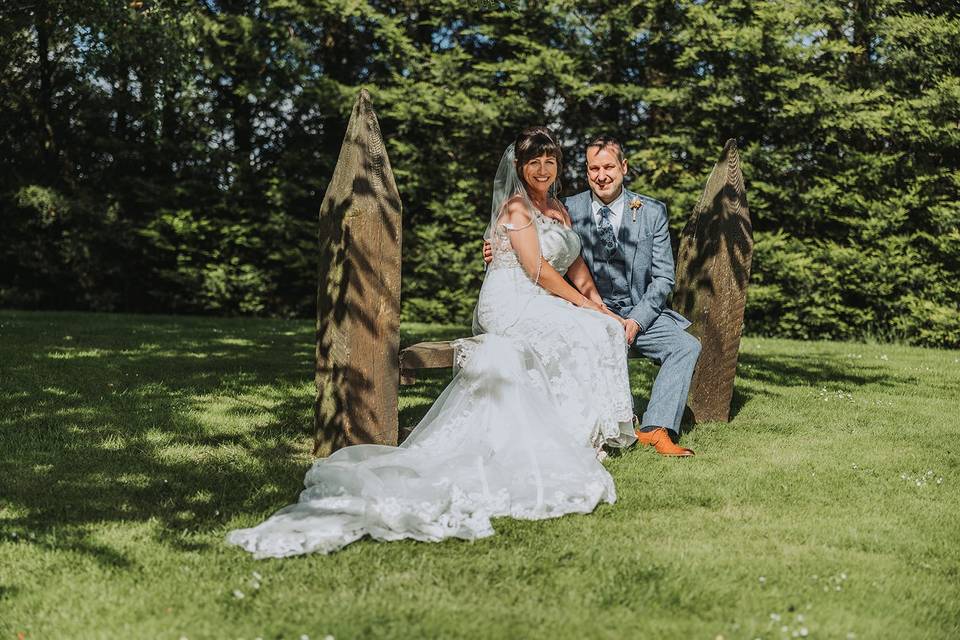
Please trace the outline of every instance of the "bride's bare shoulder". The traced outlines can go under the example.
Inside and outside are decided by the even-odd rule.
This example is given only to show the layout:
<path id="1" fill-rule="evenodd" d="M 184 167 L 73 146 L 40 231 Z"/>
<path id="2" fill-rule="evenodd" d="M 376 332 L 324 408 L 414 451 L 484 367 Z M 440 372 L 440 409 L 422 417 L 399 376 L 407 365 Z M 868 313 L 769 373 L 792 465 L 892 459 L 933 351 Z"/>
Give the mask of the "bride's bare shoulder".
<path id="1" fill-rule="evenodd" d="M 502 208 L 500 216 L 501 223 L 509 225 L 513 228 L 519 228 L 525 226 L 531 222 L 533 217 L 528 205 L 523 197 L 516 195 L 506 201 Z"/>

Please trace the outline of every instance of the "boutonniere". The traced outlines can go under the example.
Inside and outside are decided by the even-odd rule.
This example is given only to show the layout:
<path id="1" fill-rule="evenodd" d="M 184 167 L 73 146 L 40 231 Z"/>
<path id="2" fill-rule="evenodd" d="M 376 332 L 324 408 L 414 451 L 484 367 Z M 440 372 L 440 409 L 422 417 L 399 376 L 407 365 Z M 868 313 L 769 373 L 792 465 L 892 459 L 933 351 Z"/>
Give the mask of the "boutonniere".
<path id="1" fill-rule="evenodd" d="M 642 202 L 639 198 L 635 198 L 629 202 L 629 206 L 631 210 L 632 216 L 632 221 L 635 223 L 637 219 L 637 212 L 643 207 Z"/>

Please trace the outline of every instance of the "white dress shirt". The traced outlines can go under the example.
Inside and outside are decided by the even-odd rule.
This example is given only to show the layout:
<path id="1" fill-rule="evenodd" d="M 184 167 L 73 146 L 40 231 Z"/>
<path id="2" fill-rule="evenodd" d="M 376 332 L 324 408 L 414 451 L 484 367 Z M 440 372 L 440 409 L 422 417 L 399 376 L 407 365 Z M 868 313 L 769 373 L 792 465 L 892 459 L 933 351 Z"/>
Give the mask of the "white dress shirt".
<path id="1" fill-rule="evenodd" d="M 608 205 L 604 205 L 596 196 L 595 194 L 591 193 L 591 206 L 596 226 L 599 227 L 601 218 L 600 209 L 604 206 L 610 207 L 611 213 L 609 219 L 615 235 L 618 238 L 625 205 L 625 192 L 621 187 L 621 191 L 618 197 Z"/>

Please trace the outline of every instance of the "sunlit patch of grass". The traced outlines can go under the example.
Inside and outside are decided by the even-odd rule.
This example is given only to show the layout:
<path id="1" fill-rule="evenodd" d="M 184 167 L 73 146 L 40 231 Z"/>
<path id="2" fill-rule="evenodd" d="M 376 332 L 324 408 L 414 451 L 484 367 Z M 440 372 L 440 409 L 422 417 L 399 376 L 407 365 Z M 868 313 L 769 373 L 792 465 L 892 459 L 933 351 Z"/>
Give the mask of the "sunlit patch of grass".
<path id="1" fill-rule="evenodd" d="M 473 543 L 358 542 L 336 555 L 258 562 L 222 541 L 228 529 L 251 525 L 295 499 L 311 459 L 313 322 L 82 314 L 0 312 L 0 614 L 0 636 L 95 638 L 276 638 L 513 637 L 940 638 L 960 636 L 960 463 L 954 443 L 960 438 L 960 353 L 892 345 L 744 339 L 731 423 L 701 424 L 682 437 L 698 454 L 691 460 L 669 460 L 635 448 L 605 462 L 617 482 L 618 501 L 589 515 L 534 522 L 497 519 L 497 536 Z M 400 392 L 400 424 L 413 427 L 450 379 L 449 371 L 435 371 Z M 466 335 L 463 327 L 403 326 L 402 344 Z M 631 376 L 638 412 L 643 409 L 656 367 L 633 359 Z"/>

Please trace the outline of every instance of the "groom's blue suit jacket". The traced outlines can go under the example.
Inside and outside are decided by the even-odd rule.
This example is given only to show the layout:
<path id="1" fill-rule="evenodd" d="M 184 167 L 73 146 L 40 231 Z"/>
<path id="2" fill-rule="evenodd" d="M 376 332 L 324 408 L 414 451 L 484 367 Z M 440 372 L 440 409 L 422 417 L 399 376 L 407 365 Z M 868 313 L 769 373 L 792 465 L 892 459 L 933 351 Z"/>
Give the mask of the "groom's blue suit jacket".
<path id="1" fill-rule="evenodd" d="M 618 240 L 623 252 L 629 291 L 619 294 L 628 294 L 634 306 L 624 316 L 634 319 L 645 332 L 661 314 L 671 317 L 683 329 L 691 323 L 681 315 L 665 307 L 675 281 L 673 256 L 665 203 L 624 189 L 625 201 Z M 600 240 L 591 206 L 591 192 L 587 191 L 564 199 L 574 227 L 582 242 L 582 255 L 592 274 L 596 274 L 595 256 L 600 248 Z M 632 210 L 630 204 L 638 200 L 642 205 Z"/>

